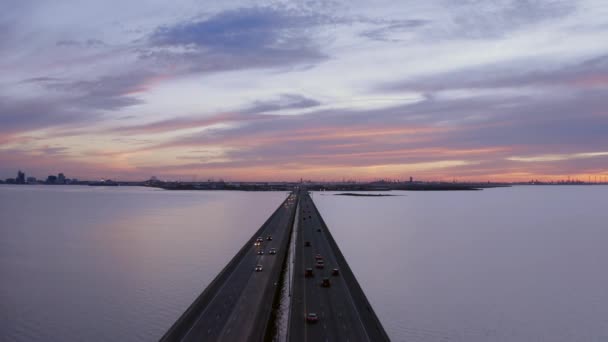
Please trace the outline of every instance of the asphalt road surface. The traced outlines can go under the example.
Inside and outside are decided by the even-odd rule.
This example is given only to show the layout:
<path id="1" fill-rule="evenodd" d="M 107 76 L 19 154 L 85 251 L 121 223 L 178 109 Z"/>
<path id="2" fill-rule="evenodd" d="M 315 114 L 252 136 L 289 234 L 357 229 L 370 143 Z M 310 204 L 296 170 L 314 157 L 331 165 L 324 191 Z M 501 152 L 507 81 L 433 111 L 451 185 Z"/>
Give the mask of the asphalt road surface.
<path id="1" fill-rule="evenodd" d="M 289 341 L 388 341 L 389 339 L 339 249 L 308 194 L 303 193 L 300 198 L 300 208 L 296 246 L 294 272 L 288 335 Z M 316 313 L 320 319 L 315 323 L 307 322 L 306 317 L 307 313 Z M 318 253 L 324 260 L 324 268 L 316 268 L 316 262 L 315 257 Z M 313 268 L 314 277 L 305 277 L 305 268 Z M 329 278 L 331 287 L 321 287 L 322 278 Z M 339 275 L 331 275 L 334 268 L 339 269 Z M 308 241 L 311 246 L 305 246 Z"/>
<path id="2" fill-rule="evenodd" d="M 289 236 L 291 230 L 297 204 L 297 195 L 293 192 L 263 225 L 169 330 L 160 341 L 262 341 L 265 335 L 280 274 L 287 252 Z M 264 238 L 260 246 L 254 246 L 257 237 Z M 263 269 L 260 273 L 255 271 L 256 265 L 261 265 Z M 271 248 L 275 248 L 277 252 L 274 256 L 268 253 Z M 261 250 L 265 251 L 262 256 L 257 253 Z M 272 236 L 272 240 L 267 240 L 267 236 Z"/>

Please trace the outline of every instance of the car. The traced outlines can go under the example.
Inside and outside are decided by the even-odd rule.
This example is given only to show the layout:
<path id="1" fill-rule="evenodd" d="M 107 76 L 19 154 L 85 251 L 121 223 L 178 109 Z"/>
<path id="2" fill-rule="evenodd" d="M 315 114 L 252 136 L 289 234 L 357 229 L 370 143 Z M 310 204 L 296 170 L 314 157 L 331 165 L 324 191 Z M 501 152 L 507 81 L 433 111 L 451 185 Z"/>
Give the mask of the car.
<path id="1" fill-rule="evenodd" d="M 261 250 L 258 250 L 257 254 L 259 255 L 263 255 L 264 254 L 264 250 L 263 249 L 259 249 Z"/>
<path id="2" fill-rule="evenodd" d="M 317 261 L 317 262 L 315 266 L 316 268 L 320 268 L 320 269 L 324 268 L 324 264 L 323 261 Z"/>
<path id="3" fill-rule="evenodd" d="M 271 235 L 268 235 L 266 239 L 266 240 L 271 241 L 273 240 L 271 239 L 273 239 Z"/>
<path id="4" fill-rule="evenodd" d="M 309 214 L 309 219 L 311 219 L 312 218 Z"/>
<path id="5" fill-rule="evenodd" d="M 257 241 L 254 243 L 254 246 L 260 246 L 261 244 L 261 242 Z"/>
<path id="6" fill-rule="evenodd" d="M 305 277 L 312 277 L 314 276 L 313 269 L 311 268 L 306 268 L 305 273 Z"/>
<path id="7" fill-rule="evenodd" d="M 255 267 L 255 271 L 257 272 L 261 272 L 263 269 L 262 265 L 259 265 L 259 264 Z"/>
<path id="8" fill-rule="evenodd" d="M 332 275 L 334 276 L 338 276 L 339 274 L 339 270 L 338 268 L 334 268 L 332 271 Z"/>
<path id="9" fill-rule="evenodd" d="M 258 242 L 263 242 L 263 238 L 261 237 L 259 237 L 255 240 Z"/>
<path id="10" fill-rule="evenodd" d="M 331 286 L 330 279 L 328 278 L 323 278 L 322 281 L 321 286 L 324 287 L 329 287 Z"/>
<path id="11" fill-rule="evenodd" d="M 310 241 L 305 241 L 305 246 L 307 247 L 311 246 L 311 245 Z"/>
<path id="12" fill-rule="evenodd" d="M 319 318 L 317 314 L 315 313 L 308 313 L 306 316 L 306 321 L 309 323 L 314 323 L 318 322 Z"/>
<path id="13" fill-rule="evenodd" d="M 276 254 L 276 250 L 275 248 L 271 248 L 269 251 L 269 254 L 274 255 Z"/>
<path id="14" fill-rule="evenodd" d="M 315 257 L 316 260 L 322 260 L 323 258 L 320 254 L 316 254 Z"/>
<path id="15" fill-rule="evenodd" d="M 317 232 L 321 232 L 323 230 L 321 228 L 317 228 Z"/>

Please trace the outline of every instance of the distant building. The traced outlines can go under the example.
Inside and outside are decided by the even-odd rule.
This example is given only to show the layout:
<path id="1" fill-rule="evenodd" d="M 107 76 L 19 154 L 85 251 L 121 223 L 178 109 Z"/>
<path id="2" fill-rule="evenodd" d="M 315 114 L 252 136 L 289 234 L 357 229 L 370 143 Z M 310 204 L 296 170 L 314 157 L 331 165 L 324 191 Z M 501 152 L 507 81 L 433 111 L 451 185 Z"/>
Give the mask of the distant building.
<path id="1" fill-rule="evenodd" d="M 57 177 L 57 183 L 60 184 L 65 184 L 66 182 L 66 178 L 64 174 L 63 173 L 59 173 Z"/>
<path id="2" fill-rule="evenodd" d="M 14 184 L 16 183 L 14 178 L 7 178 L 6 181 L 7 184 Z"/>
<path id="3" fill-rule="evenodd" d="M 16 184 L 25 184 L 25 173 L 20 170 L 19 169 L 18 174 L 16 180 L 15 179 Z"/>
<path id="4" fill-rule="evenodd" d="M 27 178 L 26 180 L 28 184 L 32 184 L 37 182 L 37 179 L 34 177 L 30 177 L 32 176 L 28 177 Z"/>
<path id="5" fill-rule="evenodd" d="M 47 178 L 46 183 L 49 184 L 56 184 L 57 182 L 57 176 L 53 175 L 49 175 Z"/>
<path id="6" fill-rule="evenodd" d="M 413 183 L 413 177 L 410 176 L 409 181 L 411 183 Z"/>

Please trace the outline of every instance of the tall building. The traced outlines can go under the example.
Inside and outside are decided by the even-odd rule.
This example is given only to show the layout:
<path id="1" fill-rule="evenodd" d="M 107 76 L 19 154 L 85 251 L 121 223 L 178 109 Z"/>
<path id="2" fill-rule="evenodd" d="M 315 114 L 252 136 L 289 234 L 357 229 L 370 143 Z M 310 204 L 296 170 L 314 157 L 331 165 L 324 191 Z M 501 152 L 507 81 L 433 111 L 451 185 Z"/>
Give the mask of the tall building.
<path id="1" fill-rule="evenodd" d="M 63 173 L 59 173 L 57 177 L 57 183 L 60 184 L 65 184 L 66 182 L 66 178 L 64 174 Z"/>
<path id="2" fill-rule="evenodd" d="M 18 171 L 18 175 L 16 179 L 16 183 L 19 184 L 25 184 L 25 173 L 20 170 Z"/>

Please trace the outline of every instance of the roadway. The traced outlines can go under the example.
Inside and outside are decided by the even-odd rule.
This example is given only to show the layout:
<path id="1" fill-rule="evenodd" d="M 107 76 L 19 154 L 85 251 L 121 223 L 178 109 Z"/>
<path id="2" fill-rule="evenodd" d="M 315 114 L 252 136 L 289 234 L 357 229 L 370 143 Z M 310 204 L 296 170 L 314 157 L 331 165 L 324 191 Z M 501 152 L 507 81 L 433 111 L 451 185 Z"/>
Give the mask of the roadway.
<path id="1" fill-rule="evenodd" d="M 288 335 L 289 341 L 389 341 L 388 337 L 362 290 L 309 195 L 305 193 L 300 196 L 298 230 L 296 239 L 294 272 Z M 306 322 L 306 313 L 316 313 L 320 319 L 315 323 Z M 315 267 L 317 254 L 322 255 L 324 262 L 324 268 L 320 269 Z M 331 284 L 329 288 L 320 286 L 323 278 L 329 278 Z M 314 277 L 305 277 L 305 268 L 313 268 Z M 339 275 L 331 275 L 334 268 L 339 268 Z M 308 240 L 310 246 L 305 245 Z"/>
<path id="2" fill-rule="evenodd" d="M 167 332 L 160 341 L 262 341 L 266 336 L 274 299 L 277 294 L 277 286 L 281 270 L 287 253 L 289 237 L 292 227 L 297 205 L 297 194 L 292 193 L 254 235 L 246 243 L 237 254 Z M 260 246 L 254 246 L 257 237 L 264 238 Z M 273 255 L 268 254 L 269 248 L 276 248 L 277 253 Z M 254 271 L 256 265 L 262 265 L 263 270 L 259 272 Z M 258 250 L 265 250 L 263 255 L 258 254 Z M 272 236 L 272 241 L 267 240 L 267 236 Z"/>

